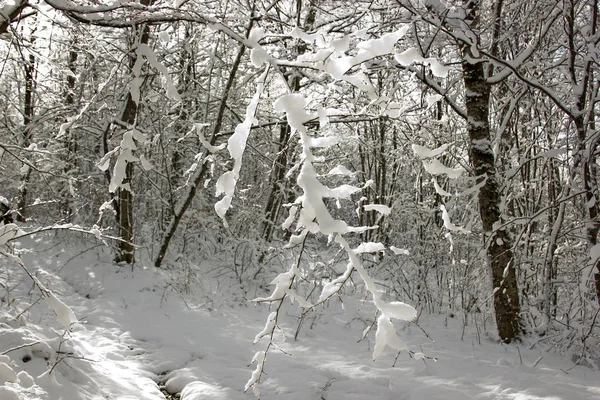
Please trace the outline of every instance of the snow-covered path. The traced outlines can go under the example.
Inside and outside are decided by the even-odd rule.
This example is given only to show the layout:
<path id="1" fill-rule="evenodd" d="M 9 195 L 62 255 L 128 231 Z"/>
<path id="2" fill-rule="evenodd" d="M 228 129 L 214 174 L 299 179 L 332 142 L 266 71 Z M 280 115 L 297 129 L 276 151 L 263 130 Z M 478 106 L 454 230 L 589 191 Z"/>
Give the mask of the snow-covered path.
<path id="1" fill-rule="evenodd" d="M 101 255 L 92 250 L 69 261 L 71 255 L 53 248 L 47 252 L 27 255 L 23 258 L 31 270 L 39 269 L 38 278 L 72 309 L 84 324 L 77 327 L 63 346 L 72 352 L 54 371 L 55 380 L 47 376 L 35 379 L 37 385 L 26 389 L 8 381 L 5 386 L 19 391 L 21 399 L 136 399 L 151 400 L 164 398 L 155 381 L 164 382 L 169 392 L 179 392 L 187 386 L 185 399 L 253 399 L 252 393 L 242 393 L 253 367 L 247 366 L 255 352 L 264 348 L 265 341 L 252 346 L 253 337 L 263 328 L 268 312 L 266 306 L 247 305 L 235 307 L 219 305 L 219 290 L 206 285 L 192 295 L 176 293 L 166 280 L 166 274 L 150 269 L 125 270 L 98 260 Z M 269 354 L 261 387 L 262 399 L 293 400 L 408 399 L 553 399 L 574 400 L 600 398 L 600 372 L 581 366 L 574 367 L 569 360 L 522 345 L 520 349 L 522 364 L 516 346 L 504 346 L 482 336 L 480 344 L 475 333 L 468 330 L 461 341 L 461 324 L 456 318 L 422 317 L 421 324 L 435 342 L 430 341 L 416 326 L 406 325 L 398 331 L 412 349 L 437 358 L 437 362 L 411 359 L 403 353 L 392 368 L 394 354 L 390 352 L 376 362 L 372 361 L 369 339 L 357 343 L 370 315 L 365 306 L 359 315 L 351 309 L 352 299 L 346 299 L 346 314 L 337 303 L 319 312 L 317 324 L 305 323 L 298 341 L 294 341 L 296 309 L 292 306 L 285 309 L 276 341 L 281 350 L 273 349 Z M 51 337 L 50 325 L 59 331 L 51 313 L 43 303 L 38 303 L 29 313 L 29 319 L 20 336 L 15 336 L 15 329 L 0 328 L 0 353 L 22 341 Z M 45 368 L 42 362 L 22 362 L 26 349 L 9 352 L 15 370 L 25 370 L 35 377 L 42 374 Z M 21 276 L 21 289 L 31 285 Z M 540 355 L 543 359 L 533 368 Z M 14 269 L 11 280 L 18 275 Z"/>

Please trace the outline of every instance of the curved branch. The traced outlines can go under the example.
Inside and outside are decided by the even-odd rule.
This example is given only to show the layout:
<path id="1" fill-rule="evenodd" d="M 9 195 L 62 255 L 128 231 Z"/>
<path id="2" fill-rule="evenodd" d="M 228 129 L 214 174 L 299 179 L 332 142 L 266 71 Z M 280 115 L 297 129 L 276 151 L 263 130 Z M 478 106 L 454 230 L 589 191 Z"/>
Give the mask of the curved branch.
<path id="1" fill-rule="evenodd" d="M 5 3 L 1 9 L 0 7 L 0 34 L 6 33 L 11 22 L 19 18 L 22 12 L 28 5 L 26 0 L 16 0 L 12 3 Z"/>
<path id="2" fill-rule="evenodd" d="M 434 80 L 430 78 L 421 70 L 413 66 L 405 67 L 398 63 L 394 61 L 393 64 L 396 68 L 406 70 L 413 73 L 417 79 L 418 79 L 427 86 L 438 94 L 443 96 L 446 101 L 451 108 L 461 117 L 466 120 L 467 118 L 467 112 L 454 100 L 447 96 L 447 91 L 443 88 Z"/>

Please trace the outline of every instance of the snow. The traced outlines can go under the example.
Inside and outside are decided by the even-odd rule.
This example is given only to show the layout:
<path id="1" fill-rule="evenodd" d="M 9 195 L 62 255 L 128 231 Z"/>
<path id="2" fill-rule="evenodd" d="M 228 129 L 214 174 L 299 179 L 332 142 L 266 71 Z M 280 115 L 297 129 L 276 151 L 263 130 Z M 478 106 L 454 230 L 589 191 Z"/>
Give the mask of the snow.
<path id="1" fill-rule="evenodd" d="M 402 66 L 407 67 L 415 63 L 421 63 L 430 67 L 432 74 L 437 77 L 442 78 L 448 76 L 449 68 L 445 66 L 436 59 L 431 57 L 429 58 L 425 58 L 420 55 L 419 51 L 415 48 L 410 48 L 401 53 L 395 53 L 394 56 L 395 60 Z"/>
<path id="2" fill-rule="evenodd" d="M 453 195 L 440 187 L 436 179 L 434 178 L 432 178 L 433 184 L 434 182 L 434 187 L 437 194 L 442 195 L 440 196 L 450 197 Z"/>
<path id="3" fill-rule="evenodd" d="M 142 154 L 141 156 L 140 154 L 140 160 L 142 167 L 145 171 L 149 171 L 154 168 L 153 167 L 153 166 L 147 158 Z"/>
<path id="4" fill-rule="evenodd" d="M 322 148 L 335 145 L 339 139 L 334 136 L 311 136 L 303 123 L 313 118 L 316 114 L 308 113 L 304 108 L 309 104 L 308 100 L 301 93 L 292 93 L 278 98 L 273 105 L 277 112 L 285 112 L 288 124 L 291 128 L 293 133 L 299 133 L 299 140 L 302 147 L 300 170 L 297 180 L 297 184 L 303 191 L 303 195 L 299 196 L 294 203 L 302 205 L 297 222 L 297 231 L 303 228 L 312 233 L 321 233 L 325 235 L 348 232 L 352 229 L 345 221 L 333 218 L 326 206 L 323 199 L 327 197 L 338 199 L 349 199 L 352 194 L 359 192 L 362 188 L 346 184 L 331 189 L 320 182 L 313 163 L 321 160 L 322 158 L 313 154 L 312 148 Z M 292 213 L 284 225 L 289 226 Z M 296 238 L 292 237 L 290 244 L 295 244 Z"/>
<path id="5" fill-rule="evenodd" d="M 330 136 L 327 136 L 323 137 L 311 137 L 306 141 L 306 145 L 311 147 L 324 148 L 332 146 L 338 143 L 339 141 L 340 140 L 336 137 Z"/>
<path id="6" fill-rule="evenodd" d="M 295 219 L 298 208 L 298 206 L 291 206 L 289 212 L 288 216 L 286 219 L 282 224 L 282 229 L 286 230 L 291 226 Z"/>
<path id="7" fill-rule="evenodd" d="M 389 347 L 399 352 L 403 350 L 408 350 L 408 346 L 406 344 L 397 334 L 393 324 L 389 318 L 384 314 L 379 316 L 377 322 L 378 328 L 376 334 L 376 342 L 373 351 L 373 360 L 376 360 L 381 357 L 386 347 Z"/>
<path id="8" fill-rule="evenodd" d="M 395 255 L 410 255 L 410 251 L 406 249 L 401 249 L 395 246 L 390 246 L 390 250 L 392 250 L 393 251 Z"/>
<path id="9" fill-rule="evenodd" d="M 381 214 L 384 215 L 389 215 L 391 211 L 391 208 L 385 205 L 377 204 L 367 204 L 369 205 L 364 205 L 363 207 L 365 211 L 376 211 Z"/>
<path id="10" fill-rule="evenodd" d="M 357 248 L 353 249 L 354 252 L 358 254 L 363 253 L 372 253 L 379 252 L 385 250 L 385 246 L 381 243 L 373 242 L 362 242 Z"/>
<path id="11" fill-rule="evenodd" d="M 244 388 L 245 393 L 251 386 L 254 390 L 254 394 L 260 399 L 260 394 L 259 387 L 257 384 L 261 376 L 263 369 L 266 356 L 266 351 L 257 351 L 252 360 L 251 364 L 256 364 L 256 367 L 251 376 L 251 377 L 246 384 Z"/>
<path id="12" fill-rule="evenodd" d="M 198 123 L 194 124 L 194 125 L 197 132 L 198 138 L 203 147 L 205 147 L 210 153 L 214 153 L 223 149 L 227 146 L 227 143 L 222 143 L 221 145 L 215 146 L 211 145 L 209 141 L 204 137 L 203 131 L 205 127 L 209 125 L 210 124 Z"/>
<path id="13" fill-rule="evenodd" d="M 313 44 L 317 39 L 319 37 L 319 33 L 309 34 L 308 34 L 298 27 L 294 27 L 288 34 L 292 37 L 298 39 L 300 39 L 309 44 Z"/>
<path id="14" fill-rule="evenodd" d="M 349 38 L 344 38 L 334 41 L 329 45 L 331 50 L 342 54 L 338 57 L 330 57 L 323 67 L 324 71 L 328 73 L 335 79 L 343 79 L 345 73 L 353 67 L 371 59 L 391 53 L 395 45 L 406 33 L 410 29 L 410 25 L 406 24 L 396 31 L 385 34 L 378 38 L 361 41 L 355 46 L 358 50 L 355 55 L 347 56 L 343 54 L 348 49 Z"/>
<path id="15" fill-rule="evenodd" d="M 553 157 L 557 157 L 561 155 L 567 154 L 567 148 L 565 147 L 560 147 L 562 148 L 552 149 L 548 150 L 540 153 L 539 156 L 542 157 L 549 157 L 547 158 Z"/>
<path id="16" fill-rule="evenodd" d="M 361 188 L 350 185 L 345 184 L 334 188 L 327 188 L 323 193 L 323 197 L 329 197 L 339 199 L 349 199 L 351 195 L 360 191 L 361 191 Z"/>
<path id="17" fill-rule="evenodd" d="M 17 390 L 8 386 L 0 386 L 0 398 L 2 398 L 2 400 L 20 400 L 20 398 Z"/>
<path id="18" fill-rule="evenodd" d="M 0 225 L 0 246 L 4 245 L 18 236 L 23 233 L 17 225 L 13 223 L 5 224 Z"/>
<path id="19" fill-rule="evenodd" d="M 9 264 L 13 302 L 0 307 L 0 355 L 0 363 L 6 366 L 0 375 L 15 380 L 0 384 L 0 400 L 86 400 L 102 398 L 164 400 L 156 382 L 164 382 L 169 390 L 181 391 L 182 400 L 245 400 L 254 398 L 252 385 L 244 394 L 245 385 L 258 377 L 263 366 L 267 374 L 260 377 L 263 400 L 344 399 L 425 400 L 516 399 L 590 400 L 600 396 L 600 373 L 531 343 L 527 336 L 520 345 L 502 345 L 472 324 L 466 326 L 464 334 L 462 318 L 422 314 L 418 322 L 432 340 L 411 323 L 392 319 L 397 316 L 407 319 L 415 314 L 395 299 L 377 320 L 378 329 L 357 343 L 375 312 L 375 305 L 342 293 L 343 304 L 334 296 L 327 307 L 315 311 L 313 327 L 304 326 L 297 341 L 293 338 L 296 327 L 297 306 L 285 306 L 276 330 L 275 347 L 266 356 L 262 348 L 254 348 L 252 343 L 271 311 L 266 305 L 232 304 L 221 286 L 206 277 L 189 294 L 173 292 L 168 272 L 137 266 L 133 271 L 112 265 L 110 252 L 79 240 L 53 239 L 49 236 L 23 240 L 20 246 L 31 247 L 37 242 L 43 250 L 22 255 L 24 261 L 46 287 L 85 323 L 75 325 L 69 337 L 57 337 L 53 330 L 62 329 L 53 312 L 42 301 L 32 305 L 24 296 L 31 288 L 31 280 Z M 45 371 L 56 363 L 59 346 L 74 354 L 57 364 L 51 375 Z M 289 281 L 289 276 L 276 279 L 276 284 Z M 26 306 L 30 312 L 14 318 Z M 205 305 L 207 296 L 212 298 L 210 306 Z M 393 367 L 396 352 L 402 350 Z M 25 356 L 31 357 L 31 362 L 22 362 Z"/>
<path id="20" fill-rule="evenodd" d="M 141 72 L 142 60 L 145 58 L 153 68 L 157 70 L 161 74 L 163 85 L 166 90 L 167 97 L 178 102 L 182 100 L 166 66 L 160 62 L 152 49 L 147 44 L 141 43 L 136 50 L 137 58 L 133 68 L 133 71 L 136 78 L 139 78 Z M 138 103 L 139 101 L 139 92 L 138 94 Z M 138 86 L 138 92 L 139 90 L 139 84 Z"/>
<path id="21" fill-rule="evenodd" d="M 355 173 L 351 171 L 346 167 L 342 165 L 338 165 L 332 169 L 327 173 L 330 175 L 344 175 L 353 176 Z"/>
<path id="22" fill-rule="evenodd" d="M 9 382 L 17 382 L 17 375 L 13 369 L 10 366 L 3 362 L 0 362 L 0 384 L 3 384 L 8 381 Z"/>
<path id="23" fill-rule="evenodd" d="M 62 325 L 65 330 L 69 331 L 72 327 L 72 325 L 78 322 L 77 318 L 72 310 L 64 303 L 55 296 L 53 292 L 49 290 L 40 282 L 38 278 L 33 277 L 35 283 L 37 287 L 41 290 L 42 294 L 46 301 L 50 309 L 52 309 L 56 316 L 58 322 Z"/>
<path id="24" fill-rule="evenodd" d="M 445 174 L 451 179 L 455 179 L 461 176 L 465 172 L 464 168 L 460 167 L 455 169 L 451 168 L 444 165 L 437 159 L 433 159 L 429 160 L 423 160 L 422 162 L 425 169 L 428 172 L 432 175 L 440 175 Z"/>
<path id="25" fill-rule="evenodd" d="M 416 144 L 412 144 L 411 147 L 414 153 L 422 160 L 436 157 L 444 153 L 444 151 L 448 148 L 450 144 L 445 144 L 433 150 L 421 145 Z"/>
<path id="26" fill-rule="evenodd" d="M 460 197 L 469 196 L 474 193 L 478 193 L 481 188 L 486 184 L 487 180 L 487 174 L 485 174 L 484 173 L 482 181 L 474 185 L 470 188 L 466 189 L 458 194 L 457 196 Z"/>
<path id="27" fill-rule="evenodd" d="M 356 74 L 350 75 L 345 75 L 342 77 L 340 79 L 353 85 L 359 89 L 363 92 L 366 93 L 370 100 L 375 101 L 380 98 L 379 97 L 375 89 L 371 83 L 370 80 L 364 72 L 357 72 Z"/>
<path id="28" fill-rule="evenodd" d="M 186 385 L 181 393 L 181 400 L 227 400 L 228 398 L 226 394 L 224 394 L 224 388 L 216 386 L 200 381 L 193 381 Z"/>
<path id="29" fill-rule="evenodd" d="M 430 95 L 425 98 L 428 108 L 443 98 L 443 96 L 438 94 L 434 95 Z"/>
<path id="30" fill-rule="evenodd" d="M 267 319 L 267 322 L 263 330 L 258 333 L 255 337 L 253 344 L 255 344 L 259 342 L 261 338 L 270 334 L 274 330 L 277 316 L 277 312 L 272 312 Z"/>
<path id="31" fill-rule="evenodd" d="M 159 39 L 166 44 L 167 43 L 170 41 L 170 37 L 169 33 L 165 31 L 160 31 L 158 35 Z"/>
<path id="32" fill-rule="evenodd" d="M 302 129 L 304 123 L 312 119 L 313 115 L 307 113 L 304 109 L 308 103 L 308 101 L 305 97 L 298 93 L 292 93 L 294 94 L 283 95 L 276 100 L 273 105 L 276 112 L 285 112 L 288 123 L 294 131 Z"/>
<path id="33" fill-rule="evenodd" d="M 229 139 L 227 143 L 227 148 L 234 163 L 233 169 L 222 174 L 219 178 L 216 185 L 216 195 L 224 194 L 225 196 L 215 204 L 214 208 L 217 214 L 222 220 L 225 226 L 229 226 L 224 216 L 231 206 L 242 165 L 242 160 L 247 141 L 252 125 L 256 123 L 255 115 L 259 100 L 264 88 L 264 84 L 269 68 L 267 67 L 258 79 L 256 90 L 247 107 L 244 121 L 236 126 L 234 133 Z M 200 135 L 200 127 L 198 131 Z"/>
<path id="34" fill-rule="evenodd" d="M 35 382 L 32 376 L 28 373 L 25 371 L 21 371 L 17 374 L 17 378 L 20 385 L 24 388 L 29 388 L 33 386 Z"/>
<path id="35" fill-rule="evenodd" d="M 139 159 L 133 155 L 131 149 L 125 149 L 121 148 L 113 169 L 113 173 L 111 182 L 109 186 L 109 191 L 113 193 L 120 187 L 128 190 L 128 184 L 122 184 L 126 177 L 126 168 L 128 163 L 139 161 Z"/>
<path id="36" fill-rule="evenodd" d="M 451 222 L 451 220 L 447 210 L 445 206 L 444 205 L 440 205 L 440 209 L 442 212 L 442 217 L 444 224 L 444 226 L 447 230 L 452 231 L 456 231 L 464 233 L 469 233 L 469 231 L 462 227 L 460 227 Z"/>
<path id="37" fill-rule="evenodd" d="M 330 282 L 327 282 L 324 286 L 318 300 L 318 304 L 329 298 L 339 291 L 342 285 L 350 276 L 354 270 L 353 266 L 349 263 L 344 273 L 337 278 Z"/>
<path id="38" fill-rule="evenodd" d="M 418 314 L 415 308 L 407 304 L 397 301 L 387 303 L 382 303 L 378 305 L 378 307 L 383 315 L 387 317 L 407 321 L 412 321 L 416 319 Z"/>
<path id="39" fill-rule="evenodd" d="M 252 47 L 250 54 L 251 63 L 256 67 L 261 67 L 262 65 L 273 61 L 273 60 L 266 51 L 258 42 L 265 36 L 265 32 L 263 28 L 254 28 L 250 33 L 247 41 L 248 45 Z"/>

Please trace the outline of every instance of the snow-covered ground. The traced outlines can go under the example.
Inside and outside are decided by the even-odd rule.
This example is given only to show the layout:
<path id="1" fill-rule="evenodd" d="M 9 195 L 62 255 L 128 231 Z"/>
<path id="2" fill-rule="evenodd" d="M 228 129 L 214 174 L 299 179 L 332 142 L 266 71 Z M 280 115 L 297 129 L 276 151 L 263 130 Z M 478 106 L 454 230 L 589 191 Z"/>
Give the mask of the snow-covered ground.
<path id="1" fill-rule="evenodd" d="M 244 393 L 243 389 L 253 370 L 249 363 L 256 351 L 264 349 L 266 338 L 253 346 L 254 336 L 262 330 L 269 312 L 267 305 L 230 301 L 229 291 L 207 277 L 188 294 L 177 291 L 168 272 L 137 268 L 133 271 L 112 265 L 108 251 L 94 244 L 67 244 L 75 239 L 67 235 L 50 241 L 27 239 L 21 246 L 38 250 L 21 256 L 26 266 L 45 286 L 74 311 L 80 321 L 70 334 L 60 325 L 29 277 L 17 266 L 5 258 L 0 259 L 0 298 L 0 400 L 27 399 L 141 399 L 145 400 L 164 399 L 159 384 L 171 393 L 183 392 L 183 399 L 253 399 L 251 391 Z M 575 366 L 571 360 L 527 343 L 506 347 L 469 325 L 463 335 L 461 319 L 444 316 L 421 316 L 420 324 L 431 340 L 414 324 L 397 324 L 399 333 L 412 349 L 437 359 L 414 360 L 402 353 L 393 367 L 395 354 L 389 350 L 376 362 L 372 361 L 372 336 L 359 342 L 363 331 L 375 316 L 368 304 L 356 311 L 359 301 L 346 297 L 343 308 L 337 299 L 304 321 L 298 340 L 294 340 L 298 311 L 293 305 L 284 308 L 275 340 L 277 346 L 269 352 L 261 387 L 262 399 L 302 400 L 311 399 L 446 399 L 558 399 L 571 400 L 600 398 L 600 372 L 585 366 Z"/>

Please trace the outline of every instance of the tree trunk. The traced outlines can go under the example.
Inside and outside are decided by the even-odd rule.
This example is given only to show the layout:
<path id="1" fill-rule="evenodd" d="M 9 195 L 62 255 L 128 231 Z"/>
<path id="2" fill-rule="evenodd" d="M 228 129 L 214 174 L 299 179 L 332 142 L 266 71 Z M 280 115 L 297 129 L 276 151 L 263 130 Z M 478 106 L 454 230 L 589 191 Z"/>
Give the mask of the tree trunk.
<path id="1" fill-rule="evenodd" d="M 118 231 L 120 239 L 117 245 L 117 253 L 115 261 L 119 263 L 133 264 L 135 247 L 133 243 L 134 238 L 133 217 L 133 195 L 131 191 L 132 180 L 134 168 L 133 163 L 127 163 L 125 171 L 125 177 L 117 191 L 116 201 L 118 205 L 118 211 L 116 215 Z M 129 92 L 122 116 L 122 121 L 128 125 L 134 125 L 138 107 Z"/>
<path id="2" fill-rule="evenodd" d="M 69 182 L 70 176 L 78 169 L 77 160 L 78 143 L 76 133 L 74 129 L 68 129 L 64 134 L 64 149 L 65 153 L 63 170 L 65 175 L 65 180 L 61 182 L 59 190 L 60 202 L 59 206 L 62 218 L 68 222 L 72 222 L 73 217 L 73 213 L 71 197 L 71 182 Z M 75 103 L 75 92 L 77 80 L 76 78 L 78 54 L 77 48 L 77 38 L 75 37 L 72 42 L 68 60 L 68 69 L 71 73 L 66 77 L 65 100 L 65 104 L 72 113 Z"/>
<path id="3" fill-rule="evenodd" d="M 133 163 L 128 163 L 125 172 L 125 177 L 122 182 L 121 186 L 117 189 L 117 197 L 118 211 L 116 215 L 118 232 L 120 239 L 117 245 L 117 253 L 115 261 L 119 263 L 133 264 L 135 247 L 133 243 L 134 237 L 133 214 L 133 205 L 132 182 L 134 167 Z M 127 126 L 131 126 L 135 124 L 138 110 L 138 105 L 133 99 L 131 92 L 128 92 L 121 119 Z M 150 31 L 148 25 L 137 26 L 139 40 L 138 44 L 147 44 L 149 41 L 149 35 Z M 136 57 L 135 52 L 132 52 L 130 58 L 130 69 L 132 69 L 136 61 Z M 140 0 L 140 4 L 148 6 L 152 4 L 154 0 Z"/>
<path id="4" fill-rule="evenodd" d="M 489 123 L 489 106 L 491 87 L 485 80 L 484 63 L 480 61 L 471 52 L 471 46 L 461 45 L 463 77 L 466 92 L 465 101 L 468 116 L 467 127 L 470 144 L 470 159 L 476 175 L 481 180 L 487 177 L 487 181 L 479 193 L 479 205 L 484 234 L 488 244 L 487 251 L 488 264 L 491 270 L 494 295 L 494 305 L 499 336 L 503 342 L 508 343 L 518 338 L 520 333 L 519 322 L 520 306 L 512 248 L 512 240 L 505 229 L 499 229 L 495 225 L 501 221 L 501 213 L 500 209 L 501 197 L 492 144 Z M 479 23 L 479 1 L 472 1 L 467 6 L 467 18 L 473 30 L 477 30 Z"/>
<path id="5" fill-rule="evenodd" d="M 570 116 L 577 130 L 578 150 L 575 161 L 575 166 L 580 168 L 584 186 L 587 212 L 589 219 L 586 225 L 586 234 L 589 247 L 595 246 L 598 242 L 598 234 L 600 230 L 600 206 L 595 194 L 598 189 L 597 178 L 596 153 L 599 143 L 597 138 L 589 139 L 595 129 L 594 78 L 593 57 L 586 55 L 580 75 L 578 72 L 579 64 L 577 59 L 581 51 L 576 42 L 577 31 L 576 24 L 576 9 L 577 5 L 575 1 L 569 1 L 567 10 L 563 10 L 565 24 L 564 28 L 567 33 L 569 52 L 569 72 L 574 91 L 578 94 L 575 104 L 575 112 Z M 596 37 L 599 22 L 598 7 L 598 0 L 588 2 L 590 20 L 589 33 L 589 41 Z M 598 271 L 594 274 L 595 288 L 598 303 L 600 304 L 600 260 L 595 260 L 594 270 Z M 589 106 L 589 112 L 586 116 L 586 110 Z"/>
<path id="6" fill-rule="evenodd" d="M 277 222 L 283 200 L 285 196 L 285 190 L 287 186 L 284 182 L 288 167 L 288 163 L 290 156 L 289 142 L 291 131 L 288 124 L 281 124 L 280 130 L 277 156 L 273 162 L 272 171 L 270 178 L 270 191 L 265 210 L 265 220 L 263 223 L 263 230 L 262 237 L 267 242 L 272 241 L 275 225 Z M 296 86 L 293 82 L 292 89 Z"/>
<path id="7" fill-rule="evenodd" d="M 25 79 L 24 108 L 23 106 L 23 140 L 22 147 L 27 149 L 31 144 L 31 139 L 33 134 L 31 124 L 34 113 L 34 99 L 33 97 L 35 85 L 35 66 L 36 60 L 34 55 L 30 53 L 27 61 L 24 65 Z M 21 176 L 21 184 L 19 190 L 19 195 L 17 205 L 18 212 L 16 216 L 17 221 L 25 223 L 27 211 L 27 201 L 28 189 L 31 173 L 31 167 L 27 164 Z M 34 42 L 32 31 L 32 46 Z"/>

